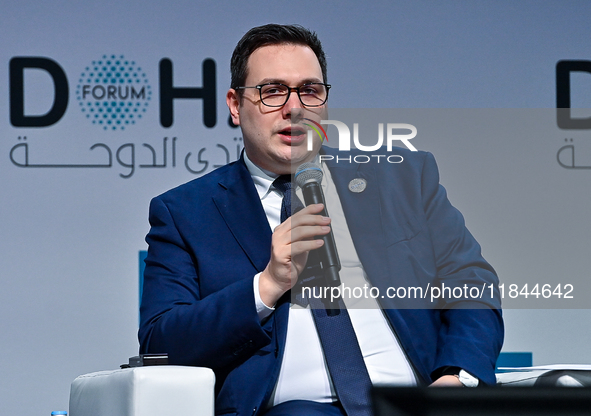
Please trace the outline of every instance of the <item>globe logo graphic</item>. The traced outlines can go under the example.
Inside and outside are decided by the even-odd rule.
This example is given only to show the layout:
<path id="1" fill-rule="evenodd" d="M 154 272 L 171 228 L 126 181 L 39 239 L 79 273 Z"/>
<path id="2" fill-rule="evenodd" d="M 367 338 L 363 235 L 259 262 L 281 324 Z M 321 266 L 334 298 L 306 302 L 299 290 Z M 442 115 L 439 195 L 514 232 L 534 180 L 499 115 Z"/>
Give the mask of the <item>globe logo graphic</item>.
<path id="1" fill-rule="evenodd" d="M 122 55 L 103 55 L 101 59 L 94 61 L 84 69 L 80 76 L 76 91 L 76 96 L 82 112 L 92 123 L 101 127 L 105 130 L 124 130 L 130 126 L 135 124 L 144 117 L 152 97 L 152 91 L 145 73 L 134 61 L 127 59 Z"/>

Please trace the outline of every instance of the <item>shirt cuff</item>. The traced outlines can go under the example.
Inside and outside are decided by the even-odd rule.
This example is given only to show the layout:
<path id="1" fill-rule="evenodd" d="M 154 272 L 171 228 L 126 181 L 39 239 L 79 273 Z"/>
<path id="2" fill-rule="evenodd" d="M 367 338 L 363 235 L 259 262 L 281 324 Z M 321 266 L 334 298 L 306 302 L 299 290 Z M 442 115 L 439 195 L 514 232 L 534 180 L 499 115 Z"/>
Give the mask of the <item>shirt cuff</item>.
<path id="1" fill-rule="evenodd" d="M 267 318 L 276 309 L 273 307 L 268 307 L 262 300 L 260 296 L 259 287 L 259 280 L 261 273 L 259 273 L 254 276 L 253 283 L 253 288 L 255 299 L 255 303 L 258 316 L 261 321 Z"/>

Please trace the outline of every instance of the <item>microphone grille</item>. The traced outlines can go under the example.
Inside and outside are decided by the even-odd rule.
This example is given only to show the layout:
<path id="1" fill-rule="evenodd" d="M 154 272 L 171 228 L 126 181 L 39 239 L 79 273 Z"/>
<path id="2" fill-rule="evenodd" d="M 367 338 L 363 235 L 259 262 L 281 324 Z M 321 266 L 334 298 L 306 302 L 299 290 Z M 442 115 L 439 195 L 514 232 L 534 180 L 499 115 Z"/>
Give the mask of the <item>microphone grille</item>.
<path id="1" fill-rule="evenodd" d="M 299 166 L 295 174 L 295 182 L 301 189 L 306 183 L 313 182 L 321 183 L 323 175 L 322 169 L 318 164 L 307 162 Z"/>

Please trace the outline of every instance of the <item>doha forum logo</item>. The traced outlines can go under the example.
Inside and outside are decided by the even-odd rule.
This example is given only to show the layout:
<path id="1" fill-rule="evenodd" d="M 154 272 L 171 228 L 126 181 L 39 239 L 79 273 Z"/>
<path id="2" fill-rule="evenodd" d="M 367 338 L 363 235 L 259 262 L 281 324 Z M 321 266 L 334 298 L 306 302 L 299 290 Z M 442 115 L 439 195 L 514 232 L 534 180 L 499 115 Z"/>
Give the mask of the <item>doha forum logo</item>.
<path id="1" fill-rule="evenodd" d="M 76 96 L 82 114 L 94 124 L 106 131 L 123 130 L 144 118 L 152 98 L 153 92 L 145 72 L 135 61 L 128 59 L 123 55 L 103 55 L 103 56 L 86 67 L 77 79 Z M 37 56 L 14 56 L 9 63 L 9 88 L 10 122 L 13 127 L 36 128 L 50 127 L 59 122 L 66 113 L 70 99 L 70 87 L 67 74 L 60 64 L 49 57 Z M 166 129 L 174 124 L 174 113 L 173 104 L 176 99 L 202 101 L 203 125 L 208 128 L 214 128 L 217 122 L 216 79 L 216 62 L 210 58 L 203 59 L 201 67 L 201 86 L 175 86 L 173 80 L 173 62 L 168 58 L 162 58 L 159 63 L 158 80 L 159 94 L 158 105 L 160 125 Z M 34 93 L 25 94 L 25 74 L 30 70 L 43 71 L 53 83 L 53 102 L 47 112 L 39 114 L 32 113 L 26 110 L 25 100 L 36 100 Z"/>
<path id="2" fill-rule="evenodd" d="M 81 111 L 92 123 L 101 127 L 105 130 L 123 130 L 141 120 L 146 112 L 152 97 L 152 91 L 145 72 L 132 60 L 126 59 L 124 55 L 103 55 L 101 59 L 94 61 L 81 73 L 76 90 L 76 95 Z"/>

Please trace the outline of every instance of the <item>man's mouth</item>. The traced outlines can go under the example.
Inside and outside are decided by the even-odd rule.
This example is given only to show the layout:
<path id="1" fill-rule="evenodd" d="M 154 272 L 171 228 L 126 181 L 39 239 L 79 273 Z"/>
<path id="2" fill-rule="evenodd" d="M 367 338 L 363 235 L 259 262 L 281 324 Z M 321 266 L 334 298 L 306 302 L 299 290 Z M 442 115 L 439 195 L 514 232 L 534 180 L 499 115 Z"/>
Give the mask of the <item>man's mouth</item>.
<path id="1" fill-rule="evenodd" d="M 293 140 L 301 139 L 305 138 L 307 133 L 305 129 L 301 127 L 295 126 L 291 126 L 286 128 L 279 131 L 280 135 L 289 137 Z"/>

